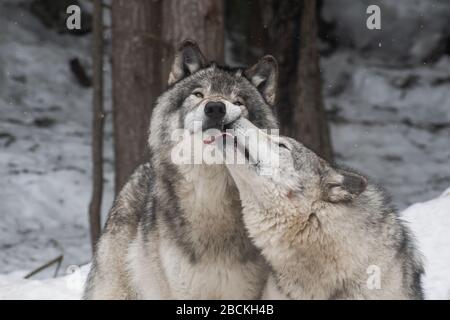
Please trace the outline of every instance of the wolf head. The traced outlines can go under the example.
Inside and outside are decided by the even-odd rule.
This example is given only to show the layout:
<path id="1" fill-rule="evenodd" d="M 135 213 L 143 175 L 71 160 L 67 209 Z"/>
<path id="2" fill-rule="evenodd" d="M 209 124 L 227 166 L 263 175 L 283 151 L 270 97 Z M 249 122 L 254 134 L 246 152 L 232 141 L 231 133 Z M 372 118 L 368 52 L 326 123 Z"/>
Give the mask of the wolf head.
<path id="1" fill-rule="evenodd" d="M 244 164 L 227 162 L 227 167 L 238 189 L 243 207 L 243 219 L 250 236 L 277 273 L 276 281 L 292 297 L 302 297 L 309 290 L 315 290 L 315 298 L 320 295 L 331 296 L 341 291 L 345 296 L 347 289 L 346 283 L 351 283 L 350 287 L 361 281 L 361 292 L 377 298 L 377 293 L 365 291 L 366 277 L 373 264 L 384 270 L 383 277 L 390 279 L 383 283 L 383 297 L 404 296 L 419 300 L 422 296 L 420 279 L 423 272 L 420 256 L 416 251 L 413 240 L 381 190 L 367 182 L 366 178 L 352 171 L 335 168 L 294 139 L 268 135 L 242 118 L 233 123 L 234 144 L 225 143 L 226 157 L 239 153 L 248 161 Z M 336 285 L 346 289 L 336 290 Z M 359 280 L 346 282 L 351 278 Z"/>
<path id="2" fill-rule="evenodd" d="M 232 148 L 245 155 L 248 160 L 245 164 L 238 164 L 227 161 L 227 166 L 243 198 L 247 196 L 251 201 L 259 203 L 267 208 L 268 203 L 278 204 L 282 203 L 291 205 L 293 210 L 300 209 L 310 213 L 315 211 L 314 207 L 341 205 L 349 204 L 366 190 L 367 182 L 366 178 L 354 172 L 335 168 L 296 140 L 286 137 L 269 135 L 257 128 L 245 119 L 241 119 L 233 124 L 235 137 L 237 145 L 228 144 L 227 154 L 233 153 Z"/>
<path id="3" fill-rule="evenodd" d="M 277 82 L 277 65 L 275 59 L 270 56 L 265 56 L 251 68 L 245 69 L 221 67 L 213 63 L 209 64 L 194 41 L 186 40 L 180 47 L 175 57 L 168 80 L 169 87 L 165 93 L 160 96 L 153 111 L 153 115 L 150 127 L 149 143 L 152 151 L 165 153 L 177 143 L 177 137 L 173 136 L 174 132 L 186 131 L 191 137 L 201 136 L 204 131 L 211 129 L 224 130 L 236 120 L 241 117 L 247 118 L 259 128 L 276 128 L 277 124 L 272 109 L 275 99 L 275 94 Z"/>

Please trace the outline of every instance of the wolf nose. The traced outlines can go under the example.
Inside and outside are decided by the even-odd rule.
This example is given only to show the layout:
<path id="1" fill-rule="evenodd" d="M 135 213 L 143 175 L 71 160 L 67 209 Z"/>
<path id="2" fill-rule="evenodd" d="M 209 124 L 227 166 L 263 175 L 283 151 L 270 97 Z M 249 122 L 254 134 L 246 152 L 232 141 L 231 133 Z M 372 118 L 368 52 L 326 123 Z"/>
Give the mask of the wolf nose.
<path id="1" fill-rule="evenodd" d="M 224 103 L 217 101 L 213 102 L 209 102 L 205 105 L 204 112 L 206 116 L 212 120 L 216 120 L 215 121 L 223 119 L 226 113 L 226 107 Z"/>

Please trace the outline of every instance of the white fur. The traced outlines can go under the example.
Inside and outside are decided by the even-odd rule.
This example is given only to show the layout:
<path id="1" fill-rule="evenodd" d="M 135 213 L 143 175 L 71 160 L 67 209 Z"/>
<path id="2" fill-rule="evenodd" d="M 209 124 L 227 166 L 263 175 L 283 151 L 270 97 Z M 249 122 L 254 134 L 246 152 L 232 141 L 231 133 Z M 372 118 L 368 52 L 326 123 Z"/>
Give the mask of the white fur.
<path id="1" fill-rule="evenodd" d="M 237 263 L 228 259 L 213 260 L 202 261 L 193 265 L 189 260 L 177 246 L 165 239 L 161 244 L 160 251 L 163 266 L 166 272 L 169 284 L 172 290 L 173 297 L 180 299 L 252 299 L 256 297 L 252 282 L 256 282 L 257 272 L 246 264 Z"/>
<path id="2" fill-rule="evenodd" d="M 267 283 L 262 296 L 262 300 L 289 300 L 289 298 L 279 290 L 274 279 L 272 275 L 270 275 L 267 281 Z"/>

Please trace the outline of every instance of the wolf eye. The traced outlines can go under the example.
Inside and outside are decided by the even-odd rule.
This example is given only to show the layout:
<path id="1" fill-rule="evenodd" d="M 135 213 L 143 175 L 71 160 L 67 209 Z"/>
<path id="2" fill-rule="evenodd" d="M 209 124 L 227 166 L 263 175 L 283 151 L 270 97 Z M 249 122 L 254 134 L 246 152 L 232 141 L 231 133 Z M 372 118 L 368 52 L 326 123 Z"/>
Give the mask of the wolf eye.
<path id="1" fill-rule="evenodd" d="M 194 95 L 198 98 L 202 98 L 205 96 L 200 92 L 193 92 L 193 96 Z"/>
<path id="2" fill-rule="evenodd" d="M 234 101 L 233 104 L 237 106 L 241 106 L 244 104 L 242 102 L 238 101 Z"/>
<path id="3" fill-rule="evenodd" d="M 279 143 L 279 147 L 281 148 L 288 149 L 289 151 L 289 149 L 285 144 L 281 143 Z"/>

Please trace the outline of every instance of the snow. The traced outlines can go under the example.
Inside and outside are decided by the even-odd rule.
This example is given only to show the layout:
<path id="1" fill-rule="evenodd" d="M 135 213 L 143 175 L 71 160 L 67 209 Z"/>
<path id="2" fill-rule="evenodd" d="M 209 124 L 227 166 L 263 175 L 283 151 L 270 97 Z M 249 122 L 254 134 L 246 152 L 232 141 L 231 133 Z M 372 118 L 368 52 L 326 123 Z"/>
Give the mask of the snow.
<path id="1" fill-rule="evenodd" d="M 426 202 L 414 204 L 402 212 L 402 216 L 409 224 L 418 240 L 418 246 L 424 257 L 425 275 L 423 279 L 424 290 L 426 295 L 426 299 L 450 299 L 450 219 L 450 187 L 440 197 Z"/>
<path id="2" fill-rule="evenodd" d="M 0 275 L 0 300 L 77 300 L 81 299 L 85 280 L 89 271 L 89 265 L 86 265 L 80 268 L 76 267 L 70 268 L 73 272 L 63 277 L 43 280 L 29 280 L 23 279 L 24 273 L 22 272 L 16 272 L 6 275 Z"/>
<path id="3" fill-rule="evenodd" d="M 323 19 L 332 25 L 328 38 L 336 38 L 340 43 L 352 48 L 356 48 L 368 56 L 375 57 L 389 63 L 394 60 L 396 64 L 409 63 L 415 63 L 434 59 L 440 53 L 445 50 L 445 42 L 450 29 L 449 21 L 450 17 L 450 3 L 446 0 L 398 0 L 394 1 L 388 0 L 366 0 L 352 1 L 350 10 L 348 0 L 324 0 L 321 14 Z M 371 14 L 367 14 L 366 10 L 369 5 L 378 5 L 380 9 L 381 30 L 371 30 L 366 27 L 366 21 Z"/>
<path id="4" fill-rule="evenodd" d="M 55 32 L 44 27 L 27 9 L 30 0 L 1 0 L 0 5 L 0 111 L 0 247 L 0 298 L 79 298 L 85 273 L 81 272 L 77 281 L 69 276 L 60 277 L 77 265 L 86 265 L 91 257 L 87 212 L 91 190 L 91 101 L 92 89 L 79 86 L 69 68 L 69 60 L 77 56 L 90 73 L 90 36 L 74 36 Z M 410 221 L 426 259 L 427 267 L 426 283 L 427 297 L 449 298 L 450 276 L 448 272 L 450 231 L 449 220 L 450 196 L 437 197 L 450 183 L 450 58 L 444 55 L 436 63 L 419 64 L 400 67 L 387 58 L 383 61 L 353 50 L 342 48 L 330 55 L 321 58 L 325 102 L 330 121 L 332 140 L 337 162 L 356 169 L 370 176 L 390 193 L 396 206 L 405 210 L 405 219 Z M 110 58 L 107 53 L 105 69 L 106 116 L 105 131 L 105 189 L 103 205 L 104 218 L 113 201 L 113 160 L 111 110 Z M 27 280 L 22 279 L 24 275 L 60 255 L 64 257 L 58 278 L 52 278 L 56 267 L 50 267 Z M 425 29 L 441 28 L 444 2 L 437 1 L 435 10 L 442 12 L 436 20 L 437 26 L 425 25 Z M 388 50 L 391 38 L 379 40 L 371 38 L 377 50 Z M 336 19 L 339 5 L 335 9 L 328 7 L 330 19 Z M 342 17 L 341 28 L 353 24 Z M 401 33 L 401 26 L 394 27 L 396 33 Z M 333 1 L 326 1 L 328 6 L 334 6 Z M 342 15 L 350 10 L 340 10 Z M 369 37 L 378 37 L 374 32 Z M 109 30 L 105 38 L 110 38 Z"/>
<path id="5" fill-rule="evenodd" d="M 450 58 L 444 55 L 437 64 L 396 69 L 358 56 L 350 51 L 343 50 L 321 60 L 323 72 L 325 100 L 330 119 L 332 141 L 337 162 L 356 169 L 367 175 L 387 190 L 393 197 L 394 204 L 401 210 L 413 203 L 433 198 L 450 184 Z"/>
<path id="6" fill-rule="evenodd" d="M 1 1 L 0 6 L 0 122 L 0 194 L 0 274 L 17 270 L 32 270 L 61 254 L 65 255 L 61 271 L 73 264 L 86 264 L 90 258 L 90 251 L 87 211 L 91 190 L 91 154 L 90 139 L 91 113 L 90 109 L 92 91 L 77 84 L 69 68 L 69 60 L 76 56 L 89 67 L 90 42 L 89 37 L 61 35 L 47 29 L 25 8 L 28 1 Z M 105 168 L 106 172 L 105 193 L 103 207 L 105 212 L 109 209 L 113 196 L 111 116 L 107 114 L 106 122 Z M 106 91 L 110 88 L 109 64 L 105 70 Z M 45 278 L 54 272 L 54 267 L 37 275 Z M 110 111 L 110 96 L 106 95 L 106 108 Z"/>

